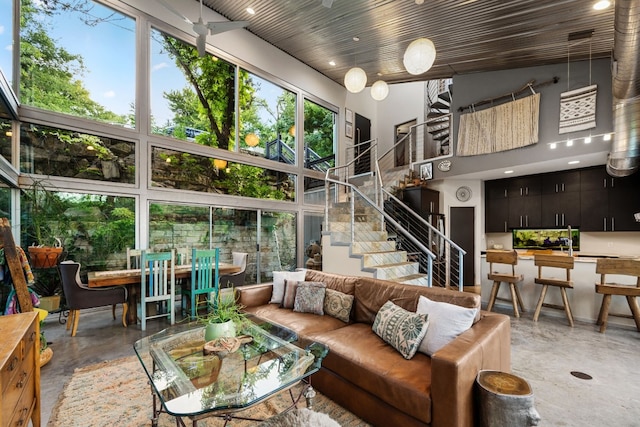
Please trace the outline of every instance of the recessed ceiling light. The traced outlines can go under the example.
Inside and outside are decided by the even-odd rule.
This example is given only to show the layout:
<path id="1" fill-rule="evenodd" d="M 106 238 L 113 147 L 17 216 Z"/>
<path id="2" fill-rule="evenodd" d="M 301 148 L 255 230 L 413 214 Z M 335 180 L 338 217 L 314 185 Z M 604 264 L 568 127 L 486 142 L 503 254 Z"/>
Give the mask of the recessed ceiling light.
<path id="1" fill-rule="evenodd" d="M 573 146 L 573 140 L 570 139 L 566 141 L 566 146 L 569 147 Z"/>
<path id="2" fill-rule="evenodd" d="M 513 170 L 508 170 L 504 171 L 504 174 L 510 174 L 514 172 Z"/>
<path id="3" fill-rule="evenodd" d="M 612 140 L 611 139 L 611 134 L 609 133 L 610 134 L 606 134 L 603 136 L 603 140 L 606 141 Z"/>
<path id="4" fill-rule="evenodd" d="M 589 136 L 590 137 L 585 137 L 584 142 L 586 144 L 592 143 L 591 142 L 591 137 Z"/>
<path id="5" fill-rule="evenodd" d="M 255 10 L 253 8 L 249 7 L 247 7 L 246 10 L 246 12 L 252 15 L 255 15 Z"/>
<path id="6" fill-rule="evenodd" d="M 556 143 L 551 143 L 549 144 L 550 148 L 551 149 L 556 149 L 557 145 Z"/>
<path id="7" fill-rule="evenodd" d="M 598 10 L 602 10 L 608 8 L 611 4 L 612 3 L 608 0 L 601 0 L 594 3 L 593 8 L 593 9 Z"/>
<path id="8" fill-rule="evenodd" d="M 336 62 L 332 60 L 330 62 L 329 60 L 329 65 L 334 66 L 336 65 Z"/>
<path id="9" fill-rule="evenodd" d="M 360 41 L 360 37 L 356 36 L 355 35 L 352 39 L 357 42 Z"/>
<path id="10" fill-rule="evenodd" d="M 569 161 L 568 164 L 571 165 L 578 164 L 581 162 L 578 160 L 572 160 L 574 161 Z"/>

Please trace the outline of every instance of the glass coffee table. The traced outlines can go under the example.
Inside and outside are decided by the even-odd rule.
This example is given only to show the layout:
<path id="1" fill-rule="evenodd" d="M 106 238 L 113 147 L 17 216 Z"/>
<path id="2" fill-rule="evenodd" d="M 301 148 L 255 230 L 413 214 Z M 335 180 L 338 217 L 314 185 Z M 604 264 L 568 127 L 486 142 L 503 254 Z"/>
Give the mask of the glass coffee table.
<path id="1" fill-rule="evenodd" d="M 299 342 L 296 334 L 288 329 L 250 316 L 251 321 L 237 334 L 244 336 L 243 343 L 236 351 L 226 354 L 205 354 L 204 326 L 183 325 L 167 329 L 139 340 L 134 345 L 135 351 L 150 381 L 153 403 L 152 426 L 157 426 L 159 416 L 163 411 L 176 417 L 177 424 L 185 426 L 184 418 L 191 419 L 193 427 L 197 427 L 198 420 L 213 416 L 225 419 L 225 425 L 230 419 L 235 418 L 258 421 L 262 420 L 240 416 L 239 412 L 264 401 L 287 389 L 293 402 L 287 410 L 294 408 L 304 395 L 308 407 L 313 405 L 312 399 L 315 394 L 308 377 L 319 370 L 328 350 L 325 345 L 313 342 L 307 343 Z M 305 385 L 296 397 L 290 389 L 304 380 Z"/>

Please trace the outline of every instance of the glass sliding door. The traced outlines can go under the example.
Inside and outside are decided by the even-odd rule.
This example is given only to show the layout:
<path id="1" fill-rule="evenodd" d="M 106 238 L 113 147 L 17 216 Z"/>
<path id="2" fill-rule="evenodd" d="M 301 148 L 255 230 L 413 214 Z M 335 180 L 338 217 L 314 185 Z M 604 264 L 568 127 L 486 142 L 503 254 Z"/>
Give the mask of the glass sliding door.
<path id="1" fill-rule="evenodd" d="M 259 272 L 260 282 L 265 282 L 272 281 L 272 271 L 293 271 L 297 266 L 297 258 L 296 251 L 297 245 L 296 214 L 287 212 L 278 212 L 260 211 L 260 224 L 259 231 L 260 253 Z"/>

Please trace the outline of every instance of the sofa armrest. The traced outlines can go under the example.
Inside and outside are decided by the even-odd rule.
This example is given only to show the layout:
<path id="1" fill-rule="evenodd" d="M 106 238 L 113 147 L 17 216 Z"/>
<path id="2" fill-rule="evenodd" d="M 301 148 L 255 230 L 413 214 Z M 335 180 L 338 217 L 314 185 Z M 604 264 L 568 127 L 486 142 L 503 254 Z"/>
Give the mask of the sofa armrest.
<path id="1" fill-rule="evenodd" d="M 236 296 L 239 303 L 246 307 L 255 307 L 268 304 L 271 299 L 273 286 L 272 283 L 263 283 L 259 284 L 243 286 L 235 288 L 236 292 Z"/>
<path id="2" fill-rule="evenodd" d="M 479 370 L 496 370 L 506 372 L 511 372 L 510 318 L 506 315 L 489 312 L 482 312 L 482 317 L 473 327 L 463 333 L 432 356 L 432 427 L 472 427 L 474 423 L 474 384 Z"/>

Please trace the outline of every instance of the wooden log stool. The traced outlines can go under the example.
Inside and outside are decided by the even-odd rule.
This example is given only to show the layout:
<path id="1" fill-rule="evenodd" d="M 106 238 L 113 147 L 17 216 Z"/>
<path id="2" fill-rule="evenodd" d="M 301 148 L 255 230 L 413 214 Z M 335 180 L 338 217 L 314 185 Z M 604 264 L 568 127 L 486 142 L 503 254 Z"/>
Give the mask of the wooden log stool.
<path id="1" fill-rule="evenodd" d="M 487 311 L 492 311 L 494 305 L 496 300 L 504 300 L 509 301 L 509 299 L 501 298 L 497 296 L 499 288 L 502 282 L 507 283 L 510 289 L 512 303 L 515 317 L 520 317 L 519 307 L 522 312 L 526 312 L 523 304 L 519 289 L 515 285 L 523 280 L 523 276 L 516 274 L 515 270 L 518 260 L 517 252 L 515 250 L 511 251 L 495 250 L 488 250 L 486 253 L 486 261 L 490 263 L 488 279 L 493 281 L 490 299 L 487 307 Z M 494 271 L 494 264 L 503 264 L 511 266 L 511 274 L 507 273 Z"/>
<path id="2" fill-rule="evenodd" d="M 604 295 L 596 324 L 600 326 L 600 332 L 604 333 L 606 329 L 609 315 L 618 317 L 633 318 L 637 328 L 640 332 L 640 310 L 637 302 L 636 297 L 640 296 L 640 259 L 609 259 L 601 258 L 597 260 L 596 273 L 600 275 L 600 282 L 595 285 L 595 292 Z M 613 295 L 625 296 L 631 311 L 632 315 L 609 313 L 610 302 Z M 635 276 L 636 280 L 636 285 L 626 285 L 615 283 L 607 283 L 606 278 L 607 274 L 612 275 Z"/>
<path id="3" fill-rule="evenodd" d="M 564 310 L 571 327 L 575 326 L 574 325 L 572 314 L 566 290 L 574 288 L 570 277 L 571 271 L 574 267 L 574 257 L 565 255 L 556 255 L 536 254 L 534 257 L 534 263 L 538 268 L 538 274 L 534 281 L 537 284 L 542 285 L 541 293 L 534 313 L 533 320 L 537 322 L 542 307 Z M 560 289 L 563 305 L 561 306 L 553 304 L 543 303 L 549 286 L 559 287 Z M 543 277 L 543 267 L 547 268 L 560 269 L 566 270 L 564 279 L 553 277 Z"/>
<path id="4" fill-rule="evenodd" d="M 520 427 L 537 426 L 540 420 L 540 416 L 534 406 L 534 395 L 528 382 L 522 378 L 506 372 L 483 370 L 478 373 L 476 380 L 477 393 L 479 404 L 480 427 Z"/>

